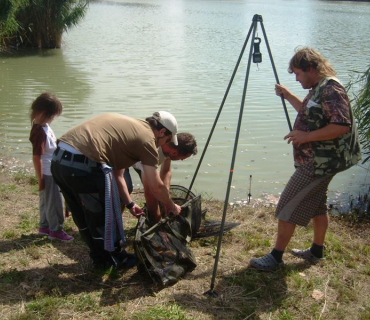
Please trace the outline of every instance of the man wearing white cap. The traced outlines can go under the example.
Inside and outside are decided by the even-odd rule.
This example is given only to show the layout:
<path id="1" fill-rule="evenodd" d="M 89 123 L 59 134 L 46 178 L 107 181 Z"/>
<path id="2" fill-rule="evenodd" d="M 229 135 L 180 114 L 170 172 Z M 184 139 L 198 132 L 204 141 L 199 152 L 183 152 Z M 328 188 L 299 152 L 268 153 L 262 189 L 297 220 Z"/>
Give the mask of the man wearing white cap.
<path id="1" fill-rule="evenodd" d="M 177 121 L 173 115 L 164 111 L 155 113 L 144 121 L 118 114 L 103 114 L 95 117 L 71 129 L 58 140 L 58 147 L 54 154 L 51 167 L 52 174 L 62 192 L 81 235 L 89 247 L 93 264 L 98 267 L 112 267 L 130 266 L 130 260 L 135 259 L 119 247 L 120 240 L 125 242 L 120 209 L 120 201 L 128 208 L 131 214 L 137 217 L 143 214 L 142 209 L 133 202 L 128 192 L 126 183 L 123 176 L 124 170 L 140 160 L 143 165 L 143 169 L 148 180 L 148 186 L 157 199 L 166 206 L 168 211 L 177 216 L 182 209 L 171 200 L 168 189 L 161 180 L 157 169 L 158 163 L 158 147 L 170 141 L 177 145 Z"/>
<path id="2" fill-rule="evenodd" d="M 179 145 L 178 144 L 177 136 L 178 128 L 177 122 L 175 118 L 171 113 L 164 111 L 158 111 L 160 112 L 155 112 L 152 117 L 153 118 L 161 124 L 162 124 L 164 128 L 168 129 L 171 132 L 172 136 L 171 142 L 172 141 L 175 145 Z M 150 118 L 147 118 L 146 121 L 150 122 Z"/>

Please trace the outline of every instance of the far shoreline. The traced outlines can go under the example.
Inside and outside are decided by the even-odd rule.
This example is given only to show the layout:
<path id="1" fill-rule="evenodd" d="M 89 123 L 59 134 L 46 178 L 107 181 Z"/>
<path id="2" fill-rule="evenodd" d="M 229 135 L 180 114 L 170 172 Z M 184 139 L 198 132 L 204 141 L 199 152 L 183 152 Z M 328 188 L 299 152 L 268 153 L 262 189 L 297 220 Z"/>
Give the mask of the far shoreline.
<path id="1" fill-rule="evenodd" d="M 32 160 L 26 161 L 20 159 L 16 157 L 14 157 L 0 153 L 0 170 L 3 174 L 3 172 L 8 173 L 16 173 L 21 172 L 30 174 L 34 174 L 34 170 L 32 162 Z"/>
<path id="2" fill-rule="evenodd" d="M 0 153 L 0 172 L 10 175 L 21 174 L 33 176 L 35 173 L 31 158 L 29 161 L 25 161 L 16 157 Z M 263 205 L 266 206 L 276 206 L 279 198 L 274 195 L 265 193 L 258 196 L 260 197 L 253 198 L 249 201 L 245 199 L 233 201 L 229 199 L 229 205 L 237 207 L 241 207 L 250 205 L 255 206 Z M 211 200 L 207 198 L 210 198 L 219 201 L 225 202 L 224 199 L 219 199 L 211 197 L 207 195 L 203 197 L 207 200 Z M 142 190 L 142 186 L 140 187 L 134 186 L 134 192 L 139 192 Z M 182 186 L 187 188 L 189 186 Z"/>
<path id="3" fill-rule="evenodd" d="M 358 210 L 367 212 L 369 206 L 370 209 L 370 197 L 369 200 L 366 193 L 364 194 L 352 195 L 348 195 L 348 199 L 344 195 L 342 199 L 337 198 L 337 201 L 328 198 L 327 205 L 329 209 L 329 215 L 336 216 L 345 214 L 352 210 Z M 15 175 L 20 174 L 28 176 L 34 176 L 35 173 L 31 158 L 29 161 L 25 161 L 16 157 L 0 153 L 0 173 L 8 175 Z M 262 206 L 269 207 L 276 207 L 279 199 L 279 197 L 272 194 L 263 193 L 256 197 L 251 197 L 250 201 L 249 199 L 233 200 L 229 199 L 228 203 L 232 208 L 237 207 L 245 207 L 249 206 L 254 207 L 258 207 Z M 223 203 L 225 199 L 214 198 L 201 192 L 202 197 L 206 200 L 214 200 Z M 143 192 L 142 186 L 134 186 L 133 193 L 138 193 Z M 186 188 L 189 186 L 182 186 Z M 329 192 L 333 192 L 330 189 Z"/>

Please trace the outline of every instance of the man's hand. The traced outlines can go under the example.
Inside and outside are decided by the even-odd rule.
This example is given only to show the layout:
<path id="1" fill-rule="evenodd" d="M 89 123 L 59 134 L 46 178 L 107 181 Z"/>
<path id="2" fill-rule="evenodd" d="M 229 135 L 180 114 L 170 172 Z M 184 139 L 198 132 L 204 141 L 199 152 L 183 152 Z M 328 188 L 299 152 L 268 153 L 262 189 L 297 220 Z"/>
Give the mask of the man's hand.
<path id="1" fill-rule="evenodd" d="M 326 141 L 333 140 L 344 134 L 348 133 L 350 129 L 349 126 L 343 125 L 334 124 L 330 124 L 322 128 L 309 132 L 302 131 L 298 130 L 294 130 L 284 137 L 285 140 L 288 139 L 288 143 L 292 142 L 293 144 L 298 146 L 305 143 L 317 141 Z"/>
<path id="2" fill-rule="evenodd" d="M 165 214 L 170 215 L 176 216 L 179 215 L 181 211 L 181 207 L 179 205 L 175 204 L 174 205 L 172 208 L 171 210 L 171 208 L 167 208 L 167 213 Z"/>
<path id="3" fill-rule="evenodd" d="M 277 96 L 281 96 L 285 99 L 289 99 L 287 98 L 293 95 L 292 94 L 287 87 L 284 86 L 279 84 L 275 84 L 275 92 Z"/>
<path id="4" fill-rule="evenodd" d="M 302 131 L 298 130 L 294 130 L 284 137 L 284 141 L 288 139 L 287 143 L 290 144 L 288 143 L 292 142 L 292 144 L 298 146 L 305 143 L 309 142 L 309 132 Z"/>
<path id="5" fill-rule="evenodd" d="M 275 91 L 276 95 L 285 99 L 292 105 L 297 112 L 299 111 L 302 105 L 302 100 L 300 99 L 296 96 L 286 87 L 280 84 L 275 84 Z"/>
<path id="6" fill-rule="evenodd" d="M 137 204 L 133 204 L 135 205 L 130 209 L 129 210 L 132 215 L 137 218 L 143 215 L 144 215 L 144 213 L 142 209 Z"/>

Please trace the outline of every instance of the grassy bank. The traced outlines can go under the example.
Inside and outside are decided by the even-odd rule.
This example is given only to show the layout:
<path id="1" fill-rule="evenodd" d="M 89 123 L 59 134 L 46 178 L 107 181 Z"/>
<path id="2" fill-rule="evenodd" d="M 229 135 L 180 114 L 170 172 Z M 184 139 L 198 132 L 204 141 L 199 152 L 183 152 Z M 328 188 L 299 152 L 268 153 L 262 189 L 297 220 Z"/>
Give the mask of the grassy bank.
<path id="1" fill-rule="evenodd" d="M 211 237 L 196 240 L 189 244 L 197 259 L 198 267 L 176 284 L 164 289 L 156 286 L 147 278 L 133 269 L 123 272 L 98 273 L 91 269 L 86 248 L 81 240 L 71 217 L 66 219 L 65 229 L 76 238 L 73 243 L 62 243 L 37 236 L 38 218 L 38 199 L 36 181 L 26 170 L 11 173 L 3 168 L 0 181 L 0 319 L 7 319 L 177 319 L 366 319 L 370 319 L 370 231 L 367 224 L 353 224 L 333 219 L 327 236 L 326 259 L 320 264 L 312 266 L 299 260 L 288 253 L 284 255 L 285 267 L 275 273 L 263 273 L 247 267 L 251 257 L 264 255 L 273 245 L 276 232 L 276 224 L 273 207 L 260 206 L 235 206 L 228 211 L 227 221 L 241 222 L 240 226 L 225 234 L 217 274 L 215 290 L 220 296 L 213 299 L 202 294 L 210 288 L 217 237 Z M 288 249 L 309 247 L 312 236 L 312 228 L 297 228 L 295 236 Z M 221 219 L 223 203 L 203 200 L 203 207 L 208 209 L 209 216 L 213 219 Z M 135 220 L 125 212 L 124 219 L 129 239 L 132 239 Z M 142 193 L 137 193 L 133 196 L 138 202 L 142 201 Z"/>

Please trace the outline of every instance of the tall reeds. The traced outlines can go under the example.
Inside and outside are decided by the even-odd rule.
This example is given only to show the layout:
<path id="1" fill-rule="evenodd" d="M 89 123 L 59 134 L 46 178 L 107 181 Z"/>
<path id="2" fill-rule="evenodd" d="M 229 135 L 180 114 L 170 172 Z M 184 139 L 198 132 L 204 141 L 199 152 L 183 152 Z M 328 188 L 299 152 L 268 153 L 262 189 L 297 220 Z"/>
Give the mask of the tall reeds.
<path id="1" fill-rule="evenodd" d="M 360 139 L 361 144 L 363 149 L 363 153 L 366 157 L 363 162 L 363 163 L 367 162 L 370 158 L 370 64 L 366 70 L 359 78 L 359 82 L 361 83 L 361 87 L 358 94 L 354 100 L 354 110 L 355 116 L 358 121 L 358 128 Z"/>

